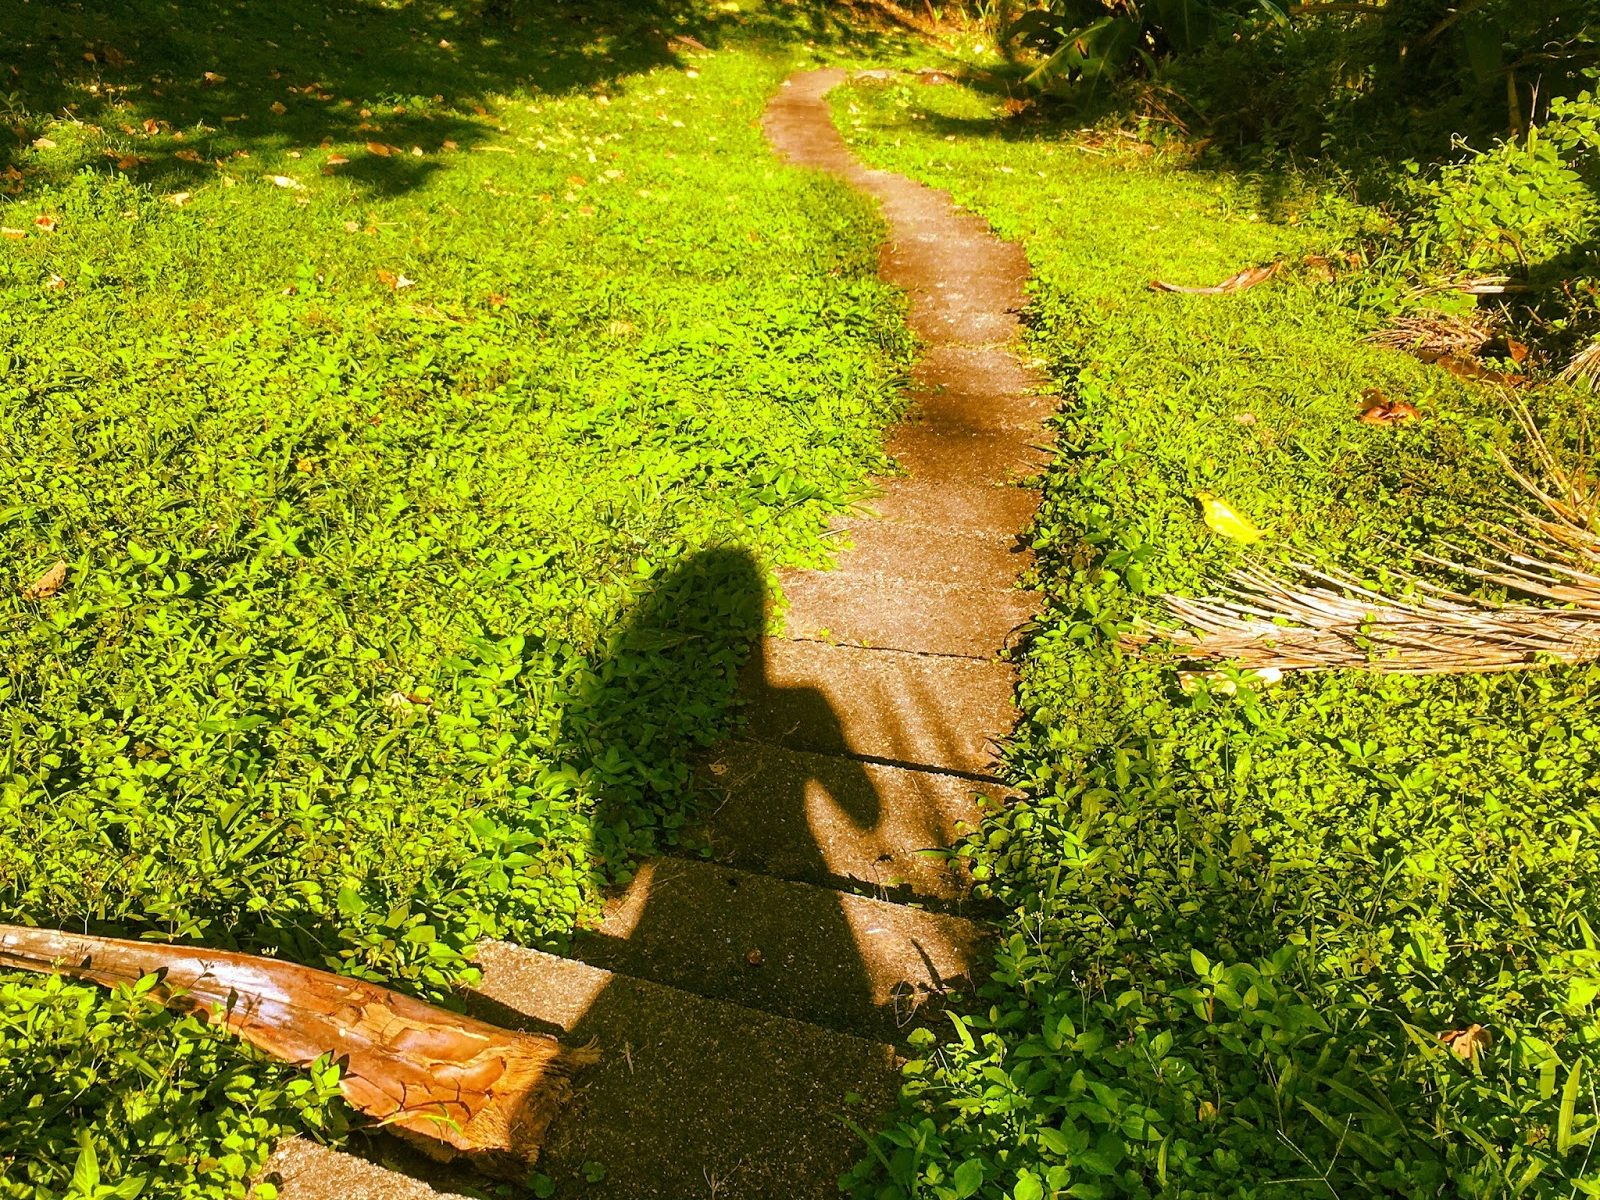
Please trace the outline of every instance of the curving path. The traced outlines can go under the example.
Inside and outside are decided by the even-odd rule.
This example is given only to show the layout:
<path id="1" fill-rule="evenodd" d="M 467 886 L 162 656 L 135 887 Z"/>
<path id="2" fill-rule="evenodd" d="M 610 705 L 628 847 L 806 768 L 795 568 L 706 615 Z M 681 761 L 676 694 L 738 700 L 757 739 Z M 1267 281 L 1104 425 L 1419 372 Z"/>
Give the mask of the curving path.
<path id="1" fill-rule="evenodd" d="M 1041 465 L 1042 422 L 1055 408 L 1013 349 L 1028 268 L 1023 252 L 922 184 L 857 163 L 833 126 L 823 97 L 845 74 L 818 70 L 789 79 L 765 114 L 769 141 L 790 162 L 831 172 L 879 199 L 892 237 L 882 252 L 882 275 L 908 293 L 910 324 L 925 342 L 908 417 L 888 443 L 907 474 L 886 482 L 871 511 L 838 523 L 850 543 L 836 570 L 787 573 L 785 636 L 764 639 L 743 680 L 748 727 L 703 766 L 717 801 L 697 832 L 710 857 L 652 860 L 565 960 L 499 943 L 481 948 L 484 982 L 470 1002 L 480 1016 L 601 1041 L 603 1062 L 582 1076 L 572 1107 L 553 1124 L 540 1165 L 565 1195 L 688 1200 L 834 1197 L 837 1178 L 864 1150 L 844 1118 L 867 1127 L 894 1102 L 903 1036 L 971 982 L 988 957 L 983 925 L 966 915 L 969 880 L 940 850 L 1002 799 L 992 748 L 1012 727 L 1013 672 L 998 657 L 1012 631 L 1033 613 L 1034 599 L 1013 585 L 1026 560 L 1016 547 L 1037 499 L 1009 482 Z M 462 1172 L 423 1165 L 375 1143 L 376 1161 L 291 1141 L 268 1166 L 289 1200 L 429 1197 L 474 1185 Z"/>

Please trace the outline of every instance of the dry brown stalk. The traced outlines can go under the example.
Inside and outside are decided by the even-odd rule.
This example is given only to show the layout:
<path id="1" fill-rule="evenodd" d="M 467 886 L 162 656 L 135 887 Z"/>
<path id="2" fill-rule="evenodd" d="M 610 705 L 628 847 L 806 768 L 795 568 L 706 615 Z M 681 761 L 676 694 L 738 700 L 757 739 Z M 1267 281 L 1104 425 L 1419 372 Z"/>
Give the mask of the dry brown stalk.
<path id="1" fill-rule="evenodd" d="M 198 1014 L 273 1057 L 304 1067 L 325 1053 L 342 1063 L 341 1093 L 353 1107 L 407 1137 L 432 1157 L 446 1160 L 462 1155 L 481 1169 L 521 1179 L 535 1158 L 549 1123 L 565 1103 L 574 1071 L 599 1057 L 593 1048 L 569 1049 L 550 1037 L 505 1030 L 372 984 L 280 960 L 238 953 L 83 935 L 0 924 L 0 966 L 56 974 L 112 986 L 159 974 L 158 997 L 169 1007 Z"/>
<path id="2" fill-rule="evenodd" d="M 1227 294 L 1250 289 L 1272 278 L 1282 266 L 1281 261 L 1276 261 L 1266 266 L 1257 266 L 1244 269 L 1215 285 L 1201 286 L 1179 285 L 1157 279 L 1151 281 L 1150 286 L 1155 291 L 1199 295 L 1210 295 Z"/>

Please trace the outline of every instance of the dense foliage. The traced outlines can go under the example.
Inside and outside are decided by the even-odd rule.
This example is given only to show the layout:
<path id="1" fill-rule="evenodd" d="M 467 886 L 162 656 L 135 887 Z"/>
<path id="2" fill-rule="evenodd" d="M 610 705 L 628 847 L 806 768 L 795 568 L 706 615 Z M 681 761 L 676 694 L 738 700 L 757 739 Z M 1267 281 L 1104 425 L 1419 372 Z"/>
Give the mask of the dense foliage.
<path id="1" fill-rule="evenodd" d="M 437 995 L 466 971 L 461 951 L 484 934 L 557 944 L 598 891 L 682 818 L 689 752 L 725 726 L 736 670 L 760 622 L 759 603 L 724 586 L 760 565 L 820 559 L 822 526 L 876 464 L 905 342 L 894 297 L 876 279 L 877 218 L 841 186 L 777 167 L 753 119 L 793 60 L 780 43 L 756 40 L 732 5 L 681 26 L 656 7 L 543 5 L 488 12 L 431 3 L 253 5 L 133 3 L 9 7 L 0 58 L 7 126 L 0 173 L 0 551 L 9 581 L 0 603 L 0 919 L 258 949 Z M 236 1195 L 284 1124 L 324 1119 L 326 1079 L 298 1081 L 130 998 L 12 977 L 0 981 L 0 1195 Z M 682 28 L 724 48 L 712 57 L 667 42 Z M 54 595 L 24 594 L 59 559 L 67 574 Z M 80 1162 L 107 1190 L 71 1183 Z"/>
<path id="2" fill-rule="evenodd" d="M 1419 261 L 1388 215 L 1353 206 L 1338 191 L 1188 168 L 1189 159 L 1023 114 L 984 90 L 857 87 L 836 114 L 873 162 L 926 177 L 1027 245 L 1036 270 L 1032 348 L 1051 363 L 1065 395 L 1060 452 L 1033 536 L 1050 608 L 1023 659 L 1025 719 L 1010 758 L 1024 795 L 966 846 L 975 872 L 1012 913 L 986 996 L 908 1071 L 905 1112 L 852 1182 L 861 1197 L 1569 1196 L 1600 1191 L 1590 1155 L 1600 1116 L 1594 1096 L 1600 959 L 1594 923 L 1600 820 L 1600 668 L 1557 668 L 1500 676 L 1418 678 L 1340 673 L 1183 690 L 1167 654 L 1118 648 L 1133 619 L 1159 616 L 1158 594 L 1211 592 L 1243 551 L 1205 528 L 1195 493 L 1213 491 L 1268 531 L 1268 559 L 1338 564 L 1382 583 L 1399 546 L 1439 548 L 1482 523 L 1508 520 L 1519 504 L 1492 452 L 1520 453 L 1503 396 L 1361 340 L 1402 304 L 1419 304 L 1405 274 Z M 1204 284 L 1277 257 L 1289 265 L 1276 281 L 1234 297 L 1178 297 L 1149 290 L 1151 278 Z M 1570 453 L 1581 439 L 1581 398 L 1550 385 L 1527 394 L 1549 436 Z M 1396 429 L 1358 424 L 1362 391 L 1373 386 L 1418 405 L 1424 419 Z M 1439 1036 L 1477 1026 L 1493 1041 L 1449 1045 Z M 1329 282 L 1323 261 L 1358 264 Z"/>

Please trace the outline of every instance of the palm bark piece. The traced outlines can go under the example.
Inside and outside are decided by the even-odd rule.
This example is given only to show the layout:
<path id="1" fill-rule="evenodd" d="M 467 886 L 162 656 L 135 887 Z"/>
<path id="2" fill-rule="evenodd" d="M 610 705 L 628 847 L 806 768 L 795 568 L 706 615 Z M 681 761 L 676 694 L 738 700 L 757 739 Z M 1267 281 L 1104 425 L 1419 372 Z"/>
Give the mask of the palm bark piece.
<path id="1" fill-rule="evenodd" d="M 171 1008 L 194 1012 L 273 1057 L 302 1066 L 327 1053 L 342 1063 L 341 1092 L 353 1108 L 404 1135 L 432 1157 L 448 1160 L 463 1154 L 485 1171 L 522 1175 L 535 1159 L 547 1127 L 567 1099 L 575 1070 L 599 1057 L 593 1048 L 569 1049 L 547 1036 L 510 1031 L 434 1006 L 386 988 L 277 959 L 238 953 L 0 925 L 0 965 L 113 985 L 159 975 L 159 996 Z"/>

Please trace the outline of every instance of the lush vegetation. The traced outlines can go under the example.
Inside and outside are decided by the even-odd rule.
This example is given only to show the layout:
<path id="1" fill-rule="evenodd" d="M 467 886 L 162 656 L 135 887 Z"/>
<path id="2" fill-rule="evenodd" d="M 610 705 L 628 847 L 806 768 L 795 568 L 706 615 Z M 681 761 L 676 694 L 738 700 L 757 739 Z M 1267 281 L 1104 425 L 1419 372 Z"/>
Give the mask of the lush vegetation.
<path id="1" fill-rule="evenodd" d="M 1061 449 L 1033 536 L 1049 608 L 1023 658 L 1025 719 L 1009 758 L 1024 796 L 965 846 L 975 872 L 1012 913 L 985 997 L 909 1069 L 904 1112 L 850 1182 L 860 1197 L 1381 1196 L 1595 1195 L 1600 958 L 1593 911 L 1600 879 L 1600 668 L 1550 668 L 1502 676 L 1404 677 L 1350 672 L 1180 686 L 1175 658 L 1157 648 L 1131 654 L 1118 641 L 1138 618 L 1158 618 L 1160 593 L 1209 594 L 1247 552 L 1207 529 L 1195 494 L 1213 491 L 1269 533 L 1258 559 L 1337 564 L 1382 584 L 1407 548 L 1438 548 L 1521 507 L 1493 451 L 1523 455 L 1505 395 L 1362 340 L 1395 315 L 1471 314 L 1472 297 L 1419 285 L 1463 271 L 1559 264 L 1566 284 L 1553 303 L 1508 316 L 1548 332 L 1593 326 L 1595 102 L 1569 99 L 1546 134 L 1424 169 L 1382 209 L 1353 204 L 1347 177 L 1295 176 L 1259 142 L 1253 161 L 1226 147 L 1198 157 L 1184 140 L 1127 135 L 1155 129 L 1138 103 L 1084 133 L 1082 107 L 1022 104 L 1019 69 L 980 63 L 967 87 L 859 86 L 837 97 L 836 117 L 872 162 L 927 178 L 1028 246 L 1036 271 L 1030 340 L 1062 386 Z M 1581 442 L 1582 396 L 1548 382 L 1523 391 L 1548 437 L 1570 454 Z M 1150 290 L 1151 278 L 1201 285 L 1279 258 L 1287 267 L 1273 282 L 1234 296 L 1175 296 Z M 1375 387 L 1417 405 L 1423 418 L 1395 428 L 1359 424 L 1363 391 Z M 1501 234 L 1529 233 L 1520 262 Z"/>
<path id="2" fill-rule="evenodd" d="M 556 946 L 635 856 L 672 837 L 687 802 L 687 754 L 724 728 L 735 671 L 760 620 L 750 569 L 822 558 L 821 526 L 873 469 L 908 349 L 895 298 L 875 280 L 877 219 L 842 187 L 776 168 L 753 120 L 781 76 L 843 30 L 827 7 L 368 0 L 337 5 L 22 1 L 8 12 L 0 75 L 0 551 L 10 571 L 0 672 L 0 918 L 265 950 L 437 996 L 471 973 L 462 951 L 485 934 Z M 1012 776 L 1025 794 L 962 849 L 1011 918 L 984 1001 L 909 1068 L 904 1109 L 846 1185 L 867 1197 L 1596 1195 L 1600 731 L 1596 667 L 1424 679 L 1347 673 L 1180 686 L 1173 656 L 1118 644 L 1163 592 L 1209 592 L 1243 554 L 1204 526 L 1195 493 L 1213 491 L 1266 530 L 1265 558 L 1336 564 L 1383 583 L 1405 548 L 1438 548 L 1520 504 L 1494 453 L 1524 454 L 1502 393 L 1362 340 L 1393 317 L 1495 316 L 1507 347 L 1533 344 L 1526 401 L 1557 448 L 1578 451 L 1583 403 L 1548 376 L 1600 330 L 1600 104 L 1582 88 L 1596 45 L 1581 1 L 1331 4 L 1308 14 L 1228 0 L 1052 3 L 1042 17 L 996 0 L 968 86 L 863 85 L 838 96 L 839 122 L 873 160 L 943 186 L 1028 247 L 1037 271 L 1030 338 L 1062 389 L 1061 450 L 1033 536 L 1049 608 L 1028 645 Z M 135 994 L 0 975 L 0 1197 L 234 1196 L 284 1129 L 343 1130 L 333 1071 L 286 1073 Z M 1225 298 L 1152 293 L 1150 277 L 1201 285 L 1274 258 L 1288 265 L 1271 283 Z M 1492 315 L 1447 282 L 1487 273 L 1533 289 Z M 1423 419 L 1391 428 L 1354 420 L 1371 387 L 1416 405 Z"/>
<path id="3" fill-rule="evenodd" d="M 723 729 L 735 671 L 760 622 L 759 601 L 724 586 L 777 563 L 819 560 L 822 526 L 876 465 L 906 346 L 896 298 L 876 280 L 877 217 L 843 187 L 778 167 L 754 120 L 794 59 L 800 13 L 615 5 L 100 3 L 8 7 L 0 73 L 0 550 L 9 582 L 0 601 L 0 919 L 264 950 L 436 995 L 464 974 L 463 948 L 486 934 L 556 945 L 599 890 L 681 819 L 689 751 Z M 296 1078 L 124 993 L 0 976 L 0 1196 L 237 1195 L 281 1129 L 336 1124 L 330 1078 Z M 31 588 L 61 560 L 64 585 Z"/>

